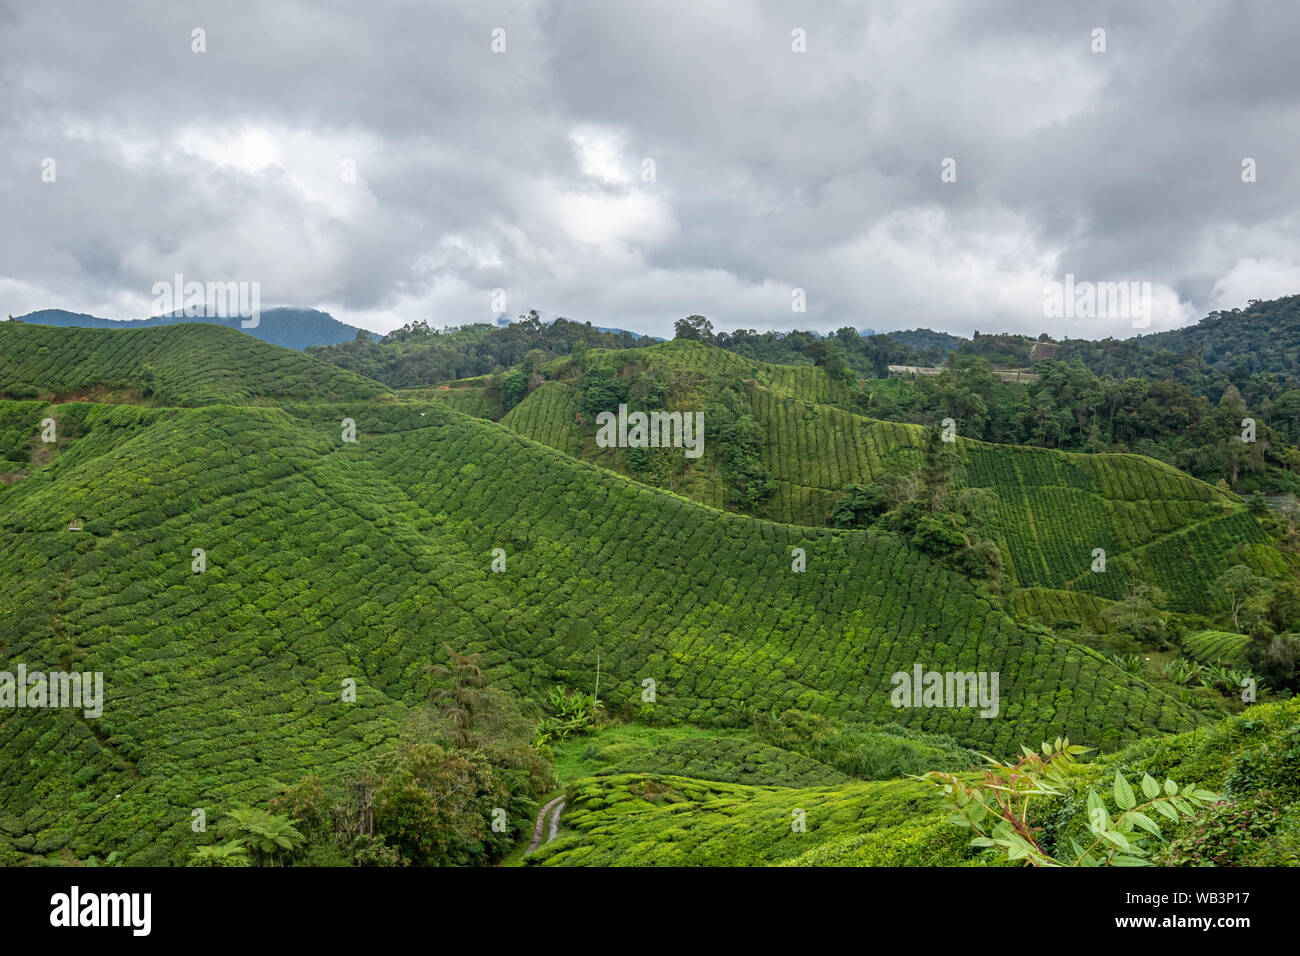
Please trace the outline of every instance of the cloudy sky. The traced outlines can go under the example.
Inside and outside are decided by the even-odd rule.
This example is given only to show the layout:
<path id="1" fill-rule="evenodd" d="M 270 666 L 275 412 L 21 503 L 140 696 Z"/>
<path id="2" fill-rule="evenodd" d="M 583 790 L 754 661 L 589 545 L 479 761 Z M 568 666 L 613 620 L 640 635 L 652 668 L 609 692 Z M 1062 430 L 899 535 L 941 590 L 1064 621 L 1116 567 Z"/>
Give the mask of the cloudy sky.
<path id="1" fill-rule="evenodd" d="M 1151 282 L 1150 332 L 1194 321 L 1210 310 L 1300 291 L 1300 70 L 1294 69 L 1300 4 L 1255 2 L 984 3 L 504 2 L 122 3 L 0 0 L 0 314 L 55 307 L 124 319 L 150 314 L 154 283 L 172 279 L 260 282 L 262 303 L 313 306 L 378 332 L 418 319 L 450 326 L 528 310 L 665 335 L 679 316 L 703 313 L 719 328 L 1008 330 L 1076 337 L 1135 334 L 1131 315 L 1044 316 L 1046 282 Z M 1243 160 L 1253 160 L 1256 182 L 1243 182 Z"/>

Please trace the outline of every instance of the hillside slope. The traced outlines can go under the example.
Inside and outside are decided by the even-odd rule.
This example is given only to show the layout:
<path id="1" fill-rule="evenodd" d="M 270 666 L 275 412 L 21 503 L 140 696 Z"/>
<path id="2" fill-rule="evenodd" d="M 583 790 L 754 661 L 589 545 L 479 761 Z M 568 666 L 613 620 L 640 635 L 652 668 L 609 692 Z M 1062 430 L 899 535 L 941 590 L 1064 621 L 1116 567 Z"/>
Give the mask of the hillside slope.
<path id="1" fill-rule="evenodd" d="M 288 349 L 280 348 L 217 325 L 187 324 L 132 330 L 62 328 L 21 323 L 0 323 L 0 395 L 16 398 L 106 392 L 127 392 L 132 399 L 148 398 L 157 404 L 194 406 L 214 403 L 249 404 L 262 401 L 313 400 L 340 401 L 377 397 L 389 391 L 385 386 Z"/>
<path id="2" fill-rule="evenodd" d="M 522 860 L 526 866 L 629 865 L 961 866 L 997 864 L 997 855 L 969 847 L 970 831 L 954 825 L 934 787 L 912 780 L 805 787 L 764 787 L 690 779 L 672 773 L 639 773 L 585 778 L 569 785 L 562 829 L 558 838 Z M 1159 821 L 1168 839 L 1155 860 L 1166 865 L 1299 865 L 1300 855 L 1300 700 L 1261 706 L 1196 732 L 1142 741 L 1077 770 L 1071 792 L 1036 807 L 1030 819 L 1049 848 L 1085 830 L 1087 790 L 1093 789 L 1109 797 L 1117 770 L 1133 781 L 1145 773 L 1212 790 L 1226 798 L 1214 804 L 1201 827 Z M 802 813 L 802 831 L 793 825 Z"/>
<path id="3" fill-rule="evenodd" d="M 1190 728 L 1200 717 L 1088 649 L 1020 627 L 975 595 L 965 580 L 884 536 L 803 528 L 720 512 L 601 470 L 439 404 L 354 403 L 344 406 L 153 408 L 61 405 L 80 425 L 53 460 L 0 490 L 0 645 L 4 658 L 36 670 L 103 671 L 107 700 L 100 720 L 67 710 L 11 710 L 0 716 L 6 786 L 0 794 L 0 830 L 23 852 L 88 854 L 118 847 L 137 863 L 182 859 L 191 844 L 191 808 L 260 798 L 303 773 L 341 767 L 390 739 L 430 687 L 425 669 L 444 643 L 480 653 L 492 684 L 534 701 L 555 685 L 587 686 L 600 649 L 602 698 L 612 712 L 657 719 L 726 722 L 744 707 L 792 706 L 945 733 L 965 743 L 1001 751 L 1060 732 L 1110 748 L 1141 735 Z M 989 720 L 966 708 L 893 708 L 890 675 L 917 665 L 933 670 L 998 671 L 1001 712 Z M 807 549 L 807 572 L 790 571 L 793 547 Z M 356 419 L 358 442 L 340 441 L 343 417 Z M 494 548 L 505 549 L 507 572 L 490 572 Z M 356 703 L 342 702 L 347 679 L 357 681 Z M 192 571 L 195 548 L 205 549 L 206 571 Z"/>
<path id="4" fill-rule="evenodd" d="M 582 371 L 571 361 L 554 363 L 545 370 L 550 379 L 502 417 L 502 425 L 570 454 L 660 485 L 715 507 L 728 505 L 730 488 L 717 446 L 696 463 L 683 462 L 681 453 L 657 452 L 651 473 L 632 471 L 626 450 L 596 447 L 594 421 L 583 413 L 583 384 L 592 368 L 608 368 L 615 379 L 630 383 L 629 408 L 698 409 L 726 394 L 739 397 L 743 412 L 755 418 L 762 436 L 759 457 L 772 479 L 772 495 L 745 510 L 763 518 L 803 525 L 824 525 L 846 485 L 863 485 L 919 469 L 923 427 L 867 418 L 854 412 L 852 385 L 831 378 L 821 368 L 765 365 L 697 342 L 676 341 L 629 352 L 591 352 Z M 1211 582 L 1231 564 L 1246 562 L 1271 575 L 1287 574 L 1287 567 L 1256 520 L 1249 516 L 1238 500 L 1163 463 L 1137 455 L 1068 453 L 1042 448 L 994 445 L 961 438 L 959 420 L 957 448 L 964 461 L 964 486 L 994 491 L 998 499 L 985 532 L 1000 546 L 1008 587 L 1077 590 L 1117 600 L 1138 583 L 1154 583 L 1169 593 L 1173 607 L 1184 611 L 1202 607 Z M 1106 573 L 1091 572 L 1096 548 L 1106 551 Z M 649 397 L 638 403 L 637 388 Z"/>

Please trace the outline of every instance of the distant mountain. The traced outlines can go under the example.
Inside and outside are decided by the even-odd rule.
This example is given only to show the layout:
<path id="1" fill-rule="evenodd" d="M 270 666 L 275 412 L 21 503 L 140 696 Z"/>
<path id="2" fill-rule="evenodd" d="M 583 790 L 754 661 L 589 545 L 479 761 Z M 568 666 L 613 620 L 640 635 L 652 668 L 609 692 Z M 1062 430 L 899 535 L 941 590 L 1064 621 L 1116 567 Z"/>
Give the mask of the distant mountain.
<path id="1" fill-rule="evenodd" d="M 892 340 L 920 352 L 934 350 L 944 355 L 961 347 L 968 340 L 963 337 L 926 329 L 916 329 L 904 331 L 894 331 L 882 333 Z"/>
<path id="2" fill-rule="evenodd" d="M 1195 325 L 1139 337 L 1134 340 L 1137 344 L 1179 353 L 1197 353 L 1212 369 L 1249 374 L 1260 373 L 1295 376 L 1300 366 L 1300 294 L 1268 301 L 1251 300 L 1245 309 L 1213 312 Z"/>
<path id="3" fill-rule="evenodd" d="M 1192 392 L 1217 403 L 1229 385 L 1235 387 L 1251 407 L 1275 401 L 1288 391 L 1300 390 L 1300 294 L 1268 301 L 1251 300 L 1245 309 L 1213 312 L 1195 325 L 1132 338 L 1099 340 L 1067 339 L 1062 342 L 1058 359 L 1083 362 L 1096 376 L 1108 376 L 1121 381 L 1128 378 L 1169 379 L 1186 385 Z"/>
<path id="4" fill-rule="evenodd" d="M 67 327 L 133 329 L 170 325 L 201 323 L 220 325 L 240 331 L 272 344 L 299 350 L 312 346 L 331 345 L 353 340 L 360 329 L 341 322 L 324 312 L 306 308 L 279 307 L 261 311 L 259 324 L 253 328 L 242 328 L 240 318 L 189 318 L 180 313 L 133 320 L 114 320 L 57 309 L 40 310 L 15 318 L 24 323 Z"/>
<path id="5" fill-rule="evenodd" d="M 645 338 L 651 341 L 663 342 L 667 340 L 662 338 L 619 328 L 593 326 L 597 331 L 617 335 L 621 335 L 625 334 L 630 336 L 634 339 L 640 339 Z"/>

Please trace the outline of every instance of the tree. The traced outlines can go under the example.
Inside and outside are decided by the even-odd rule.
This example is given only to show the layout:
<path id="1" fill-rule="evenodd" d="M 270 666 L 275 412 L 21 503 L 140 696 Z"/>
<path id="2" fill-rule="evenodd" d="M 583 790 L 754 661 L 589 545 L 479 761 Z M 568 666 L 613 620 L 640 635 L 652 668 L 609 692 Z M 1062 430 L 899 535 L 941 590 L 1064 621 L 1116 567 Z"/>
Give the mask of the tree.
<path id="1" fill-rule="evenodd" d="M 1300 630 L 1300 584 L 1289 581 L 1276 588 L 1269 601 L 1268 614 L 1270 622 L 1278 633 L 1296 630 Z"/>
<path id="2" fill-rule="evenodd" d="M 1255 574 L 1250 568 L 1244 565 L 1232 566 L 1215 580 L 1215 590 L 1226 596 L 1226 602 L 1232 617 L 1234 630 L 1240 630 L 1239 618 L 1243 609 L 1252 598 L 1271 590 L 1271 583 L 1268 579 Z"/>
<path id="3" fill-rule="evenodd" d="M 841 348 L 832 342 L 825 358 L 820 364 L 825 370 L 828 376 L 833 379 L 856 384 L 856 378 Z"/>
<path id="4" fill-rule="evenodd" d="M 221 843 L 213 845 L 199 846 L 187 865 L 191 867 L 246 867 L 250 865 L 247 851 L 244 846 L 237 843 Z"/>
<path id="5" fill-rule="evenodd" d="M 449 659 L 449 665 L 432 665 L 427 670 L 440 677 L 452 679 L 450 686 L 442 686 L 434 689 L 430 696 L 450 719 L 452 739 L 460 746 L 467 745 L 472 738 L 472 729 L 475 715 L 480 706 L 481 690 L 488 683 L 481 671 L 481 654 L 461 655 L 449 645 L 443 645 Z"/>
<path id="6" fill-rule="evenodd" d="M 1165 595 L 1158 587 L 1146 584 L 1137 584 L 1125 598 L 1105 608 L 1101 613 L 1103 618 L 1112 628 L 1130 635 L 1141 643 L 1150 646 L 1164 646 L 1165 626 L 1160 610 L 1165 604 Z"/>
<path id="7" fill-rule="evenodd" d="M 864 486 L 851 484 L 844 487 L 843 493 L 834 506 L 830 521 L 835 528 L 866 528 L 889 509 L 889 503 L 886 491 L 881 485 L 875 484 Z"/>
<path id="8" fill-rule="evenodd" d="M 814 364 L 819 367 L 824 365 L 830 350 L 827 343 L 821 339 L 814 339 L 804 345 L 802 350 L 804 355 L 813 360 Z"/>
<path id="9" fill-rule="evenodd" d="M 503 411 L 508 411 L 515 407 L 527 392 L 528 384 L 528 376 L 519 369 L 514 369 L 504 376 L 501 389 Z"/>
<path id="10" fill-rule="evenodd" d="M 230 842 L 243 848 L 256 865 L 277 865 L 299 848 L 305 840 L 305 836 L 294 827 L 288 817 L 276 815 L 259 808 L 237 808 L 231 811 L 223 827 L 231 838 Z M 231 855 L 239 855 L 236 850 L 224 851 Z"/>
<path id="11" fill-rule="evenodd" d="M 515 837 L 511 832 L 496 833 L 489 828 L 493 808 L 508 806 L 510 792 L 481 752 L 446 751 L 434 744 L 412 744 L 397 752 L 395 766 L 375 793 L 375 832 L 400 853 L 404 862 L 413 865 L 469 865 L 486 862 L 502 853 Z"/>
<path id="12" fill-rule="evenodd" d="M 1300 689 L 1300 637 L 1293 635 L 1278 635 L 1270 637 L 1252 638 L 1243 651 L 1243 656 L 1253 672 L 1266 684 L 1277 689 L 1295 692 Z"/>
<path id="13" fill-rule="evenodd" d="M 968 542 L 962 531 L 956 518 L 948 514 L 930 514 L 922 517 L 918 523 L 916 532 L 912 538 L 913 544 L 921 550 L 934 556 L 941 556 L 953 553 L 967 546 Z"/>
<path id="14" fill-rule="evenodd" d="M 956 474 L 958 463 L 954 442 L 944 442 L 941 427 L 935 426 L 926 430 L 923 441 L 921 480 L 924 498 L 931 513 L 940 511 L 947 491 Z"/>
<path id="15" fill-rule="evenodd" d="M 701 315 L 693 315 L 675 321 L 675 340 L 693 340 L 712 344 L 716 343 L 712 323 Z"/>

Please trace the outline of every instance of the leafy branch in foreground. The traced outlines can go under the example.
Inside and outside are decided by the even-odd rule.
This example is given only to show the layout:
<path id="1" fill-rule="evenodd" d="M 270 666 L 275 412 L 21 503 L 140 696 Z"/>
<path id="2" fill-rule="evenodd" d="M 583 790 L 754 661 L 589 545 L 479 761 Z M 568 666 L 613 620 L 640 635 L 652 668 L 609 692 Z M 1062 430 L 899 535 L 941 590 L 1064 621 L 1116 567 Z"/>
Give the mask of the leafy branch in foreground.
<path id="1" fill-rule="evenodd" d="M 1023 757 L 1010 764 L 988 757 L 982 780 L 970 783 L 957 774 L 932 771 L 915 779 L 928 780 L 941 789 L 954 812 L 949 820 L 976 833 L 970 845 L 982 848 L 999 848 L 1009 860 L 1037 866 L 1151 866 L 1148 856 L 1156 843 L 1164 843 L 1160 825 L 1149 813 L 1174 821 L 1198 819 L 1206 805 L 1221 798 L 1217 794 L 1189 785 L 1181 788 L 1170 778 L 1162 785 L 1145 773 L 1138 786 L 1146 801 L 1140 804 L 1133 787 L 1117 770 L 1111 792 L 1119 814 L 1113 817 L 1098 792 L 1090 789 L 1086 795 L 1087 831 L 1093 839 L 1085 846 L 1070 838 L 1068 855 L 1058 846 L 1054 855 L 1043 847 L 1042 829 L 1030 824 L 1031 801 L 1063 796 L 1070 788 L 1067 778 L 1078 757 L 1089 749 L 1069 744 L 1068 739 L 1057 738 L 1052 744 L 1042 743 L 1041 755 L 1022 746 Z"/>

